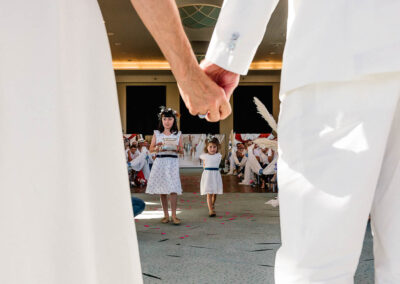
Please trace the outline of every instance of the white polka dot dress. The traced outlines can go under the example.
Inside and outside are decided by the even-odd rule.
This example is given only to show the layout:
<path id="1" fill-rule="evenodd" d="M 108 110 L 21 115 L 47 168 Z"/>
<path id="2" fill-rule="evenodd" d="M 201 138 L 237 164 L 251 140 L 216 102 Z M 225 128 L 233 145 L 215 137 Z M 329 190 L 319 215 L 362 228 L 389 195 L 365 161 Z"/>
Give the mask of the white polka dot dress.
<path id="1" fill-rule="evenodd" d="M 200 191 L 201 195 L 210 194 L 223 194 L 223 186 L 222 179 L 221 175 L 219 171 L 219 166 L 221 161 L 222 155 L 219 153 L 212 155 L 204 153 L 205 154 L 201 154 L 199 158 L 204 161 L 204 169 L 201 180 L 200 185 Z"/>
<path id="2" fill-rule="evenodd" d="M 176 152 L 162 152 L 156 155 L 159 156 L 177 156 L 175 157 L 157 157 L 154 162 L 152 168 L 146 189 L 146 193 L 151 194 L 169 194 L 173 193 L 182 194 L 182 190 L 179 172 L 179 161 L 178 156 Z M 166 135 L 158 131 L 154 131 L 154 135 L 156 135 L 156 143 L 163 142 L 164 137 L 170 139 L 176 138 L 176 145 L 178 145 L 181 132 L 179 132 L 176 134 Z"/>

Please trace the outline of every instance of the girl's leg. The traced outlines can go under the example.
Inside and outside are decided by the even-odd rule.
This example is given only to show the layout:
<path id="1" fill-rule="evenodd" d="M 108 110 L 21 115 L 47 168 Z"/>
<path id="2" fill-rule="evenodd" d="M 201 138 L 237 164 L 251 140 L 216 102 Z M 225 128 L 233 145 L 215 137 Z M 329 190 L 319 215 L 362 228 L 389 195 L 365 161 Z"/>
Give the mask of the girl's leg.
<path id="1" fill-rule="evenodd" d="M 161 202 L 164 213 L 164 217 L 167 218 L 169 218 L 168 205 L 168 198 L 166 194 L 161 194 L 160 197 Z"/>
<path id="2" fill-rule="evenodd" d="M 207 194 L 207 202 L 210 216 L 213 212 L 213 207 L 212 198 L 212 194 Z"/>
<path id="3" fill-rule="evenodd" d="M 171 207 L 172 217 L 176 217 L 177 201 L 177 194 L 175 193 L 171 193 L 170 195 L 170 199 Z"/>
<path id="4" fill-rule="evenodd" d="M 172 215 L 172 220 L 175 225 L 179 225 L 180 223 L 180 219 L 176 217 L 177 201 L 177 194 L 175 193 L 171 193 L 170 196 L 171 207 Z"/>
<path id="5" fill-rule="evenodd" d="M 215 207 L 215 203 L 217 198 L 217 194 L 212 194 L 212 208 L 214 212 Z"/>

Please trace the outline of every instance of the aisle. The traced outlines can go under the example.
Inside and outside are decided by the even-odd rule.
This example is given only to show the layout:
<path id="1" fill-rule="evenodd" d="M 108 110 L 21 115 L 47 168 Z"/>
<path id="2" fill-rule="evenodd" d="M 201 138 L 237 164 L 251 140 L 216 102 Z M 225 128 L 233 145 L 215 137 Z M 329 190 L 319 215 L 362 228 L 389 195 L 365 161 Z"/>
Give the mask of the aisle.
<path id="1" fill-rule="evenodd" d="M 200 188 L 200 181 L 202 172 L 202 168 L 180 168 L 180 174 L 183 192 L 199 192 Z M 222 175 L 224 190 L 225 193 L 236 193 L 234 192 L 248 193 L 257 192 L 259 189 L 246 185 L 238 185 L 239 180 L 236 176 L 228 175 Z M 131 189 L 131 193 L 145 193 L 145 187 L 136 187 Z"/>
<path id="2" fill-rule="evenodd" d="M 181 284 L 194 283 L 198 284 L 207 283 L 256 283 L 273 284 L 274 256 L 280 244 L 279 209 L 264 204 L 276 195 L 271 193 L 227 193 L 218 199 L 216 204 L 217 218 L 209 218 L 207 214 L 207 208 L 204 197 L 200 196 L 196 193 L 184 193 L 178 200 L 178 217 L 182 219 L 182 225 L 163 224 L 159 222 L 163 216 L 158 197 L 144 194 L 133 194 L 146 201 L 147 207 L 143 214 L 139 216 L 136 222 L 143 273 L 145 283 L 166 283 Z M 373 274 L 372 239 L 368 231 L 364 244 L 364 248 L 356 278 L 356 283 L 368 284 L 373 282 Z"/>

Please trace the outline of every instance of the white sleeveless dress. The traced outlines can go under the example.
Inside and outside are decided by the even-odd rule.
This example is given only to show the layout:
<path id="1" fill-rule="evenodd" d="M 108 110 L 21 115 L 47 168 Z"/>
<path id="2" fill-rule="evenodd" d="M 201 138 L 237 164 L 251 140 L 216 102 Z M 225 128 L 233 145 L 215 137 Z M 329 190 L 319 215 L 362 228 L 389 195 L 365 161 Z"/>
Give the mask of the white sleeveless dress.
<path id="1" fill-rule="evenodd" d="M 148 182 L 146 190 L 146 193 L 151 194 L 169 194 L 173 193 L 182 194 L 182 190 L 179 171 L 179 159 L 170 157 L 157 157 L 153 163 Z M 170 139 L 175 138 L 176 142 L 176 145 L 178 145 L 181 132 L 176 133 L 178 134 L 165 135 L 156 130 L 154 134 L 156 137 L 156 143 L 163 142 L 164 138 L 168 138 Z M 168 155 L 177 156 L 177 152 L 171 152 L 167 151 L 158 153 L 157 155 Z"/>
<path id="2" fill-rule="evenodd" d="M 141 271 L 128 180 L 115 82 L 109 45 L 101 13 L 96 0 L 39 0 L 5 1 L 0 2 L 0 229 L 0 283 L 15 284 L 75 284 L 142 283 Z"/>
<path id="3" fill-rule="evenodd" d="M 211 155 L 207 153 L 203 153 L 198 157 L 203 160 L 204 166 L 204 170 L 202 174 L 200 185 L 200 195 L 211 194 L 223 194 L 223 187 L 222 178 L 219 170 L 219 166 L 221 161 L 222 155 L 218 153 Z"/>

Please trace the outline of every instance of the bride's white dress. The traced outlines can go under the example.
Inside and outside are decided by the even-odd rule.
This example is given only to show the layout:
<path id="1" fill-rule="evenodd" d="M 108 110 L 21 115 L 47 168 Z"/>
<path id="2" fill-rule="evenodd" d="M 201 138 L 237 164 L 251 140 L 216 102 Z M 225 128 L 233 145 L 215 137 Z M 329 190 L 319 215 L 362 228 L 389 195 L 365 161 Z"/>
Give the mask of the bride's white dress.
<path id="1" fill-rule="evenodd" d="M 140 264 L 130 196 L 115 83 L 109 46 L 102 16 L 96 0 L 36 0 L 9 1 L 1 0 L 0 5 L 0 236 L 0 284 L 61 284 L 142 283 Z"/>

